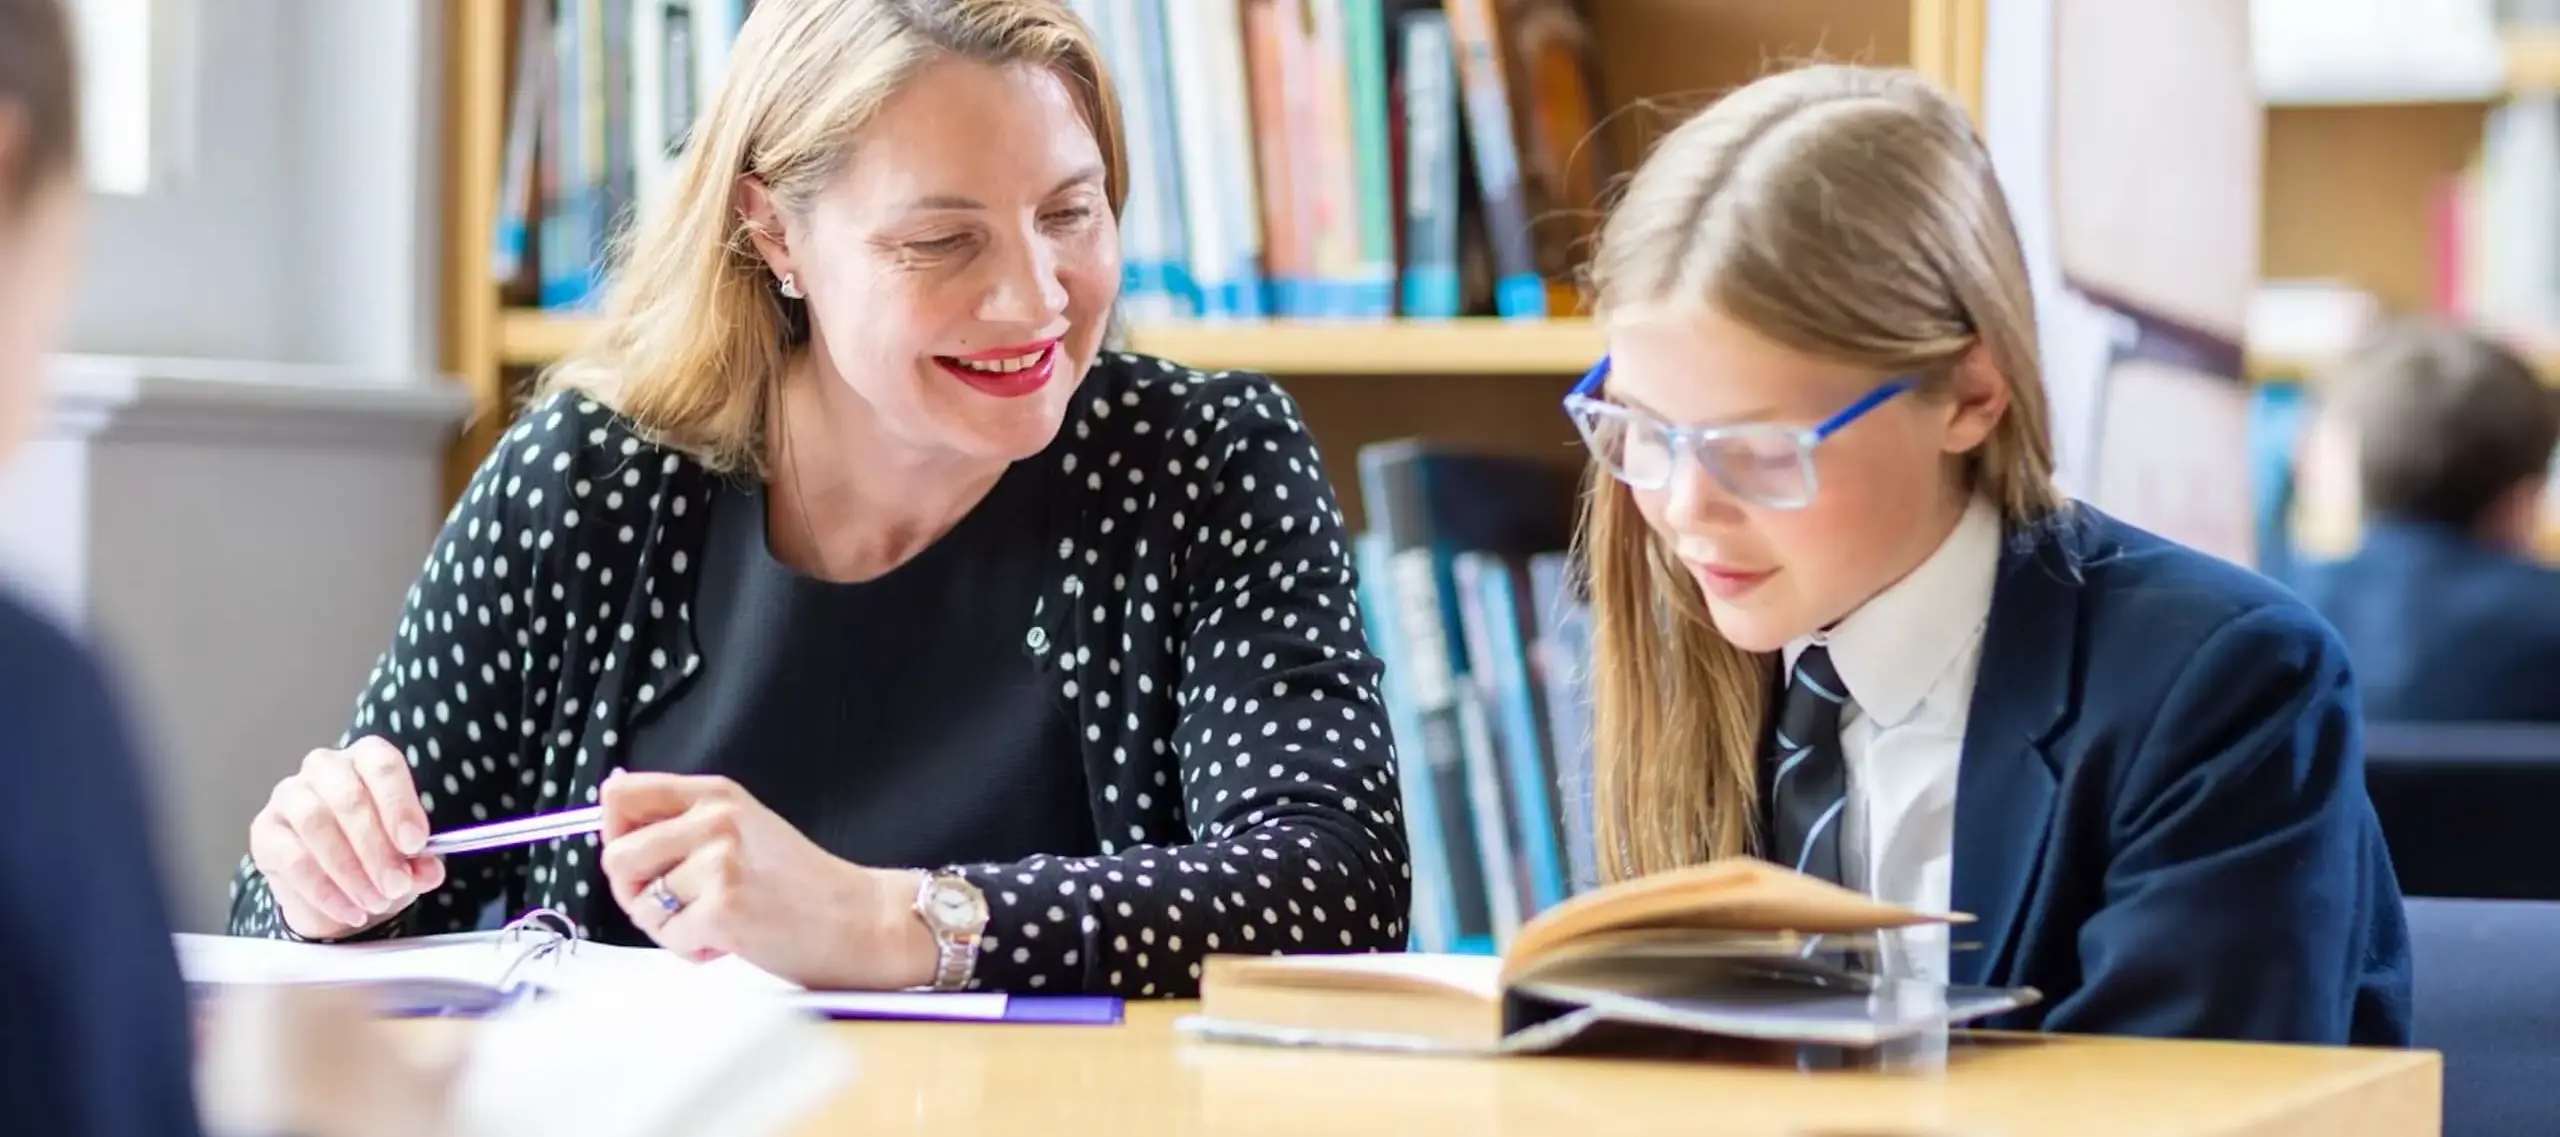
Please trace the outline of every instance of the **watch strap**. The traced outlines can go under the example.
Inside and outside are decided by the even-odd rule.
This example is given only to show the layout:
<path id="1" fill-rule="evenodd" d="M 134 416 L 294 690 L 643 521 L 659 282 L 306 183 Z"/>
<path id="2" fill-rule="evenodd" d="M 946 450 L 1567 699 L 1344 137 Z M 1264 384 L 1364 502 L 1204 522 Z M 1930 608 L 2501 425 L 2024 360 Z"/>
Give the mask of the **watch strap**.
<path id="1" fill-rule="evenodd" d="M 931 989 L 938 992 L 964 991 L 973 975 L 981 933 L 978 929 L 951 930 L 942 928 L 928 915 L 934 894 L 949 881 L 966 882 L 955 874 L 934 872 L 921 875 L 916 902 L 918 918 L 923 920 L 937 947 L 937 961 Z"/>

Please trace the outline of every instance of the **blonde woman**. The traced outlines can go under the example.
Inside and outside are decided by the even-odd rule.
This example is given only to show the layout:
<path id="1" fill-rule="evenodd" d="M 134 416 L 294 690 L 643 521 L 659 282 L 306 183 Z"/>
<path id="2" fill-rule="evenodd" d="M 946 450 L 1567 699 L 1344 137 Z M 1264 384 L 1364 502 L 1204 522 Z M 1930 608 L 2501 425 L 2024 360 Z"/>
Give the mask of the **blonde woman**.
<path id="1" fill-rule="evenodd" d="M 2395 881 L 2362 782 L 2356 690 L 2336 635 L 2292 595 L 2248 572 L 2148 534 L 2056 493 L 2023 258 L 1985 151 L 1963 111 L 1908 73 L 1822 65 L 1760 79 L 1678 127 L 1651 154 L 1607 219 L 1592 271 L 1611 356 L 1567 402 L 1595 458 L 1585 534 L 1596 611 L 1596 739 L 1608 873 L 1619 878 L 1747 852 L 1904 904 L 1975 915 L 1957 934 L 1889 943 L 1884 966 L 1923 978 L 2037 987 L 2044 1000 L 2003 1025 L 2054 1031 L 2401 1044 L 2409 1038 L 2409 950 Z"/>
<path id="2" fill-rule="evenodd" d="M 1115 220 L 1126 179 L 1115 100 L 1086 29 L 1054 0 L 760 0 L 741 33 L 727 80 L 697 130 L 670 200 L 641 223 L 617 269 L 596 343 L 558 368 L 470 485 L 427 563 L 341 746 L 312 753 L 253 822 L 232 916 L 235 932 L 334 941 L 471 927 L 486 905 L 557 908 L 600 939 L 745 960 L 807 986 L 1177 995 L 1193 991 L 1205 953 L 1373 950 L 1402 944 L 1408 887 L 1398 788 L 1333 493 L 1291 401 L 1262 376 L 1200 372 L 1102 347 L 1122 268 Z M 593 803 L 605 812 L 602 834 L 441 860 L 420 854 L 427 833 Z"/>

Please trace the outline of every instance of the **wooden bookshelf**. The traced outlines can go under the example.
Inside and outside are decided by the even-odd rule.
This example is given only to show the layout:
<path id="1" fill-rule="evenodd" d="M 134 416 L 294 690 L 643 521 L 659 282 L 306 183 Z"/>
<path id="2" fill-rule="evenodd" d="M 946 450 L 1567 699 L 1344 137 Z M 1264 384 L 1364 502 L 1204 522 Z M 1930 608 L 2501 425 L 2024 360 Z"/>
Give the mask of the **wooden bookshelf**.
<path id="1" fill-rule="evenodd" d="M 2334 361 L 2323 357 L 2253 352 L 2247 358 L 2246 367 L 2251 380 L 2256 383 L 2298 383 L 2308 387 L 2316 387 L 2321 374 Z M 2528 352 L 2528 357 L 2546 384 L 2560 389 L 2560 348 L 2545 348 Z"/>
<path id="2" fill-rule="evenodd" d="M 1276 375 L 1301 403 L 1358 520 L 1350 469 L 1359 445 L 1409 434 L 1573 461 L 1571 432 L 1555 400 L 1601 353 L 1600 336 L 1587 320 L 1513 322 L 1475 318 L 1448 321 L 1286 322 L 1136 327 L 1130 346 L 1198 367 L 1252 369 Z M 1611 141 L 1631 163 L 1676 115 L 1768 70 L 1815 57 L 1912 66 L 1940 82 L 1979 113 L 1985 0 L 1605 0 L 1590 7 L 1598 85 Z M 504 307 L 489 268 L 518 0 L 447 0 L 445 137 L 443 366 L 471 391 L 478 413 L 452 454 L 448 489 L 458 489 L 506 423 L 529 376 L 573 347 L 593 325 L 583 317 Z"/>
<path id="3" fill-rule="evenodd" d="M 2504 40 L 2508 90 L 2512 92 L 2560 90 L 2560 29 L 2544 28 L 2510 33 Z"/>
<path id="4" fill-rule="evenodd" d="M 1254 370 L 1295 377 L 1365 375 L 1577 376 L 1596 362 L 1603 348 L 1598 328 L 1584 318 L 1512 322 L 1489 317 L 1423 321 L 1290 321 L 1178 323 L 1131 328 L 1128 347 L 1204 369 Z M 542 366 L 570 351 L 593 327 L 587 318 L 512 308 L 499 315 L 497 338 L 499 358 L 509 366 Z"/>

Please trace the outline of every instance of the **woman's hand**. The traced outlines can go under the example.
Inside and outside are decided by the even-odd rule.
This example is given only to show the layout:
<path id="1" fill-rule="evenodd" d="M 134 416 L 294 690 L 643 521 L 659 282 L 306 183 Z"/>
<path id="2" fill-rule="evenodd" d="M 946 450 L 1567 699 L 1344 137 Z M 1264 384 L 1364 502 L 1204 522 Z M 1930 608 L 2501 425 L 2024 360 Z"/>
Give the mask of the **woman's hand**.
<path id="1" fill-rule="evenodd" d="M 701 960 L 732 953 L 768 972 L 813 989 L 898 989 L 930 983 L 937 958 L 932 939 L 912 907 L 920 875 L 858 866 L 827 853 L 728 778 L 641 773 L 611 775 L 600 789 L 604 820 L 602 864 L 616 899 L 637 927 L 665 948 Z"/>
<path id="2" fill-rule="evenodd" d="M 445 872 L 441 859 L 421 854 L 429 824 L 402 753 L 387 740 L 369 736 L 342 750 L 316 750 L 307 755 L 299 772 L 279 782 L 249 828 L 251 862 L 267 879 L 283 920 L 295 934 L 311 939 L 338 939 L 370 928 L 406 909 L 420 895 L 443 884 Z"/>

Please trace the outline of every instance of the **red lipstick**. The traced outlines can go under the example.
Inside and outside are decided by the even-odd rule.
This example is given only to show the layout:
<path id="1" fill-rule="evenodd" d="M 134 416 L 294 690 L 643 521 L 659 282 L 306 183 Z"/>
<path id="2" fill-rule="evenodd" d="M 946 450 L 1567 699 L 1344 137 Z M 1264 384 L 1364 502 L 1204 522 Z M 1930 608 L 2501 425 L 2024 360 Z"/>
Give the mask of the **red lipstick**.
<path id="1" fill-rule="evenodd" d="M 953 377 L 976 391 L 997 398 L 1020 398 L 1041 390 L 1056 376 L 1062 341 L 1050 339 L 1031 343 L 992 348 L 959 356 L 935 356 L 935 363 Z M 1007 370 L 990 370 L 984 364 L 1018 360 L 1035 356 L 1026 365 Z"/>

